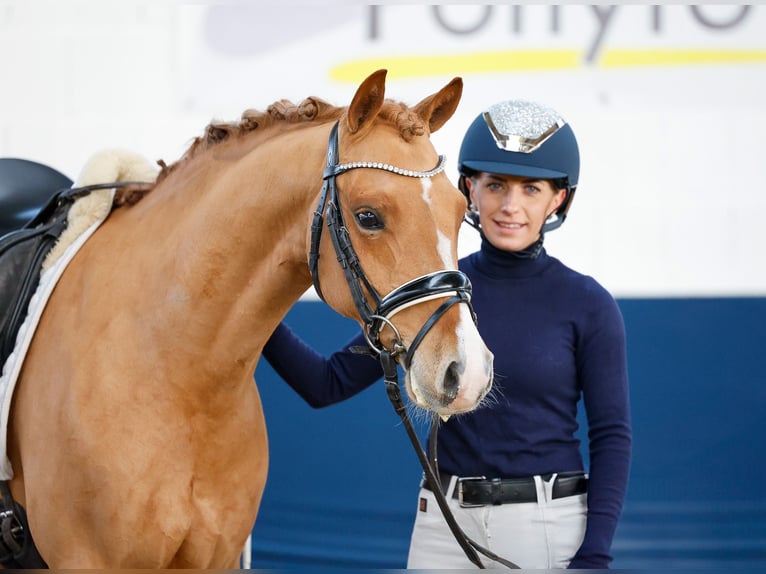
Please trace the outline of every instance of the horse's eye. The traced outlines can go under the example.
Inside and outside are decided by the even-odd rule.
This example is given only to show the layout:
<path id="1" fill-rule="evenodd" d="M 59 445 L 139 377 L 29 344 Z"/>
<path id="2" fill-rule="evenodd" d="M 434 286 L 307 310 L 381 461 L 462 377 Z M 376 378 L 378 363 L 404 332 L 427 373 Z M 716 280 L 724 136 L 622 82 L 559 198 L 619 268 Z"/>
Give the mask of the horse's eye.
<path id="1" fill-rule="evenodd" d="M 383 223 L 376 213 L 370 210 L 357 212 L 355 216 L 361 228 L 368 230 L 378 230 L 384 227 Z"/>

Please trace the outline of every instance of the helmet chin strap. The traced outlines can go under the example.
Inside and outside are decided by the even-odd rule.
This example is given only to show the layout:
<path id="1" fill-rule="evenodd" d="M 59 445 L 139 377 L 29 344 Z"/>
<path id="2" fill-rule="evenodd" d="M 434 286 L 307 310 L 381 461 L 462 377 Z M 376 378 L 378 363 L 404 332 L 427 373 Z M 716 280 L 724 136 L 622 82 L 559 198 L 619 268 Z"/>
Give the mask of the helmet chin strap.
<path id="1" fill-rule="evenodd" d="M 541 253 L 543 246 L 543 238 L 542 233 L 537 240 L 522 250 L 516 251 L 511 251 L 494 246 L 479 228 L 479 232 L 483 243 L 485 242 L 488 247 L 510 258 L 521 259 L 525 260 L 537 258 Z"/>
<path id="2" fill-rule="evenodd" d="M 561 226 L 566 218 L 566 214 L 557 215 L 556 216 L 555 212 L 550 215 L 546 219 L 541 229 L 541 235 L 546 232 L 554 230 Z M 549 219 L 555 215 L 555 219 L 551 220 Z"/>
<path id="3" fill-rule="evenodd" d="M 520 259 L 534 259 L 538 257 L 543 248 L 544 236 L 541 230 L 540 237 L 536 241 L 522 250 L 513 252 L 508 252 L 513 256 Z"/>
<path id="4" fill-rule="evenodd" d="M 480 225 L 479 214 L 473 209 L 466 211 L 463 221 L 467 223 L 475 229 L 481 233 L 481 227 Z"/>

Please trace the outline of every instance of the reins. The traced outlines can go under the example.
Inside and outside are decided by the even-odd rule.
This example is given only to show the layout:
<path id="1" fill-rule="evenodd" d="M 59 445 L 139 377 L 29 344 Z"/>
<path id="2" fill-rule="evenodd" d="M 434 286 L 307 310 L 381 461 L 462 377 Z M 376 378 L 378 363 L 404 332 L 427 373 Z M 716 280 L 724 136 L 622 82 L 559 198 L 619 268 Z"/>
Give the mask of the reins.
<path id="1" fill-rule="evenodd" d="M 432 418 L 429 436 L 429 445 L 433 461 L 429 461 L 421 445 L 418 437 L 410 421 L 400 392 L 396 362 L 390 353 L 383 351 L 379 356 L 384 373 L 384 381 L 389 399 L 395 411 L 402 421 L 423 469 L 425 477 L 429 484 L 439 507 L 453 535 L 470 561 L 479 568 L 486 569 L 479 556 L 479 553 L 512 569 L 521 569 L 518 565 L 497 555 L 488 549 L 480 545 L 465 534 L 458 524 L 448 504 L 445 494 L 442 490 L 436 463 L 436 439 L 439 421 L 436 415 Z"/>
<path id="2" fill-rule="evenodd" d="M 388 397 L 403 423 L 450 530 L 470 561 L 480 568 L 485 568 L 478 553 L 513 569 L 519 569 L 517 565 L 500 557 L 470 539 L 458 525 L 449 507 L 437 476 L 437 465 L 429 462 L 409 419 L 400 393 L 396 358 L 403 354 L 401 362 L 406 369 L 411 363 L 415 350 L 432 327 L 454 304 L 463 303 L 467 305 L 475 323 L 476 316 L 470 302 L 472 289 L 469 278 L 462 272 L 455 270 L 436 271 L 414 279 L 398 287 L 382 298 L 366 277 L 344 222 L 335 177 L 353 169 L 367 168 L 384 170 L 399 175 L 418 178 L 431 177 L 443 171 L 445 162 L 444 156 L 439 156 L 439 161 L 433 169 L 426 171 L 407 170 L 385 163 L 364 161 L 338 164 L 338 122 L 331 129 L 328 143 L 326 165 L 323 174 L 323 183 L 318 204 L 312 218 L 309 258 L 309 268 L 317 295 L 324 301 L 318 271 L 320 241 L 325 218 L 337 259 L 342 268 L 355 305 L 364 326 L 364 332 L 369 348 L 354 348 L 355 352 L 377 354 L 382 365 Z M 438 298 L 446 299 L 432 314 L 407 348 L 391 318 L 400 311 L 413 305 Z M 386 349 L 379 339 L 381 332 L 387 325 L 394 334 L 393 350 Z M 436 456 L 436 434 L 438 427 L 438 418 L 434 417 L 431 429 L 431 453 Z"/>

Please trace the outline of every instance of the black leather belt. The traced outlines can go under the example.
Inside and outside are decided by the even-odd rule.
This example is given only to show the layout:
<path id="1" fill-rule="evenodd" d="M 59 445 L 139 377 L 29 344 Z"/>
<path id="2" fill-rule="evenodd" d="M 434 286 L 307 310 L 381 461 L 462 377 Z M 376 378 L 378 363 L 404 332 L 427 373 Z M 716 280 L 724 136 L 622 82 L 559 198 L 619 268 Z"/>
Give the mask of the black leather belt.
<path id="1" fill-rule="evenodd" d="M 537 502 L 536 486 L 533 477 L 507 479 L 478 477 L 458 477 L 452 497 L 458 500 L 461 506 L 465 507 L 533 502 Z M 587 477 L 582 471 L 558 473 L 552 488 L 552 498 L 555 499 L 587 493 Z M 448 492 L 452 477 L 448 475 L 440 475 L 441 485 L 443 493 Z M 543 480 L 548 481 L 552 478 L 553 474 L 542 475 Z M 432 490 L 429 484 L 424 480 L 421 487 Z"/>

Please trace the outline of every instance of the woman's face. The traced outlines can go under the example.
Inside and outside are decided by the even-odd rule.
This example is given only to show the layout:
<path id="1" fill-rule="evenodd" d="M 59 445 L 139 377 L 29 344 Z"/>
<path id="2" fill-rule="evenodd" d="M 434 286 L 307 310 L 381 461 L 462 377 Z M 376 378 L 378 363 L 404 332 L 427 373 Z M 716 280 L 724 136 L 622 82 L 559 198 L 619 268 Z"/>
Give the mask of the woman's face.
<path id="1" fill-rule="evenodd" d="M 556 189 L 549 180 L 539 180 L 522 177 L 481 172 L 466 180 L 472 204 L 478 212 L 483 233 L 493 246 L 506 251 L 521 251 L 539 239 L 541 229 L 548 216 L 555 212 L 565 198 L 566 190 Z"/>

